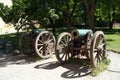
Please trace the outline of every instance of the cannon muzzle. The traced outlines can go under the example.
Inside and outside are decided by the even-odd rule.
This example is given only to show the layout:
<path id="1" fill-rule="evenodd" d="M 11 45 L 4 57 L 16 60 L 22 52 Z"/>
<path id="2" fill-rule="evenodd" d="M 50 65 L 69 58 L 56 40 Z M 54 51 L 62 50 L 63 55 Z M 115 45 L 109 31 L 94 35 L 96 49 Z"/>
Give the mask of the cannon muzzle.
<path id="1" fill-rule="evenodd" d="M 74 39 L 85 36 L 86 35 L 89 33 L 92 35 L 93 35 L 93 31 L 89 29 L 76 29 L 72 31 L 71 34 L 73 38 Z"/>

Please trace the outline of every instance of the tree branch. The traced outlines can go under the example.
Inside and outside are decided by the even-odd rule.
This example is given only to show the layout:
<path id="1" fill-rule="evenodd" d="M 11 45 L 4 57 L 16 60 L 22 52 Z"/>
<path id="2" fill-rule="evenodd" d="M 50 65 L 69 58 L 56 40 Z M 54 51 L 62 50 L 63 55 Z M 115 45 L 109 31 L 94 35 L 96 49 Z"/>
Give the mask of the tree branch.
<path id="1" fill-rule="evenodd" d="M 97 0 L 93 0 L 91 6 L 90 7 L 90 11 L 92 7 L 94 10 L 97 4 Z"/>
<path id="2" fill-rule="evenodd" d="M 72 17 L 74 13 L 77 6 L 77 0 L 74 0 L 74 4 L 72 9 L 71 16 Z"/>
<path id="3" fill-rule="evenodd" d="M 89 6 L 87 0 L 81 0 L 83 3 L 86 11 L 90 10 L 89 9 Z"/>

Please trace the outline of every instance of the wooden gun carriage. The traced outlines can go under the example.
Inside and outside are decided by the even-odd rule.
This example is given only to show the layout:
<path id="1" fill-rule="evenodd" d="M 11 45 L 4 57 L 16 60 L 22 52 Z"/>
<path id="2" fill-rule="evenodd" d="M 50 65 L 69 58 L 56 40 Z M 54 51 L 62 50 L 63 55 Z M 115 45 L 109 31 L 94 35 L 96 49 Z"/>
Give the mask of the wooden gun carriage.
<path id="1" fill-rule="evenodd" d="M 59 63 L 63 63 L 67 61 L 71 58 L 89 59 L 87 60 L 89 60 L 92 66 L 93 67 L 95 68 L 97 64 L 98 63 L 104 59 L 105 58 L 106 48 L 106 42 L 104 34 L 102 31 L 96 31 L 93 35 L 93 31 L 89 29 L 77 29 L 73 30 L 71 33 L 65 32 L 61 33 L 58 38 L 58 40 L 56 46 L 56 56 L 59 62 Z"/>
<path id="2" fill-rule="evenodd" d="M 18 43 L 20 52 L 24 54 L 29 56 L 36 55 L 37 55 L 42 58 L 49 58 L 55 51 L 55 47 L 56 41 L 54 36 L 52 32 L 44 30 L 42 30 L 38 29 L 40 25 L 39 23 L 35 23 L 30 20 L 29 19 L 27 15 L 25 18 L 20 18 L 20 20 L 18 20 L 18 22 L 16 26 L 17 31 Z M 19 31 L 24 30 L 21 32 Z M 36 26 L 37 24 L 37 28 Z"/>

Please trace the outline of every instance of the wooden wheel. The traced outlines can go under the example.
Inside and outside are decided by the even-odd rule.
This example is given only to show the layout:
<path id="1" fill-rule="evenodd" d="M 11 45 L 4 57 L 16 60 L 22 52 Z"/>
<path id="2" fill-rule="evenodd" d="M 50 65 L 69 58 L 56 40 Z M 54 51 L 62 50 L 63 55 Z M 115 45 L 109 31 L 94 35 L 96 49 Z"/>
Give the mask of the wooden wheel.
<path id="1" fill-rule="evenodd" d="M 72 37 L 70 33 L 64 32 L 59 35 L 56 47 L 56 57 L 60 63 L 63 63 L 68 60 L 71 56 L 71 54 L 69 48 L 70 46 L 69 45 L 72 39 Z"/>
<path id="2" fill-rule="evenodd" d="M 40 32 L 36 38 L 35 43 L 35 50 L 38 56 L 40 56 L 42 58 L 48 58 L 54 53 L 55 49 L 55 45 L 56 43 L 54 35 L 50 32 L 46 31 L 41 31 L 43 32 Z"/>
<path id="3" fill-rule="evenodd" d="M 102 61 L 105 57 L 106 51 L 106 42 L 104 34 L 102 31 L 99 31 L 95 32 L 95 33 L 93 37 L 93 39 L 91 45 L 91 49 L 90 53 L 91 51 L 90 59 L 93 67 L 95 68 L 98 63 Z"/>
<path id="4" fill-rule="evenodd" d="M 34 43 L 33 38 L 33 37 L 32 33 L 28 32 L 23 34 L 19 37 L 19 48 L 21 52 L 22 53 L 26 55 L 30 55 L 29 56 L 34 54 L 35 50 L 34 52 L 34 46 L 33 41 Z"/>

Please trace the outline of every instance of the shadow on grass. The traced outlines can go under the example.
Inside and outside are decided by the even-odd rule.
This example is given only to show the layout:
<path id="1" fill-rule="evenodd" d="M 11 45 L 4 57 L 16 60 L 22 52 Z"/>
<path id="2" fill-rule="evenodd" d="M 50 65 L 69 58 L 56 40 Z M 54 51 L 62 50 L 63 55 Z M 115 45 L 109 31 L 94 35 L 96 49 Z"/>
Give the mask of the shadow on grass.
<path id="1" fill-rule="evenodd" d="M 113 39 L 106 39 L 106 41 L 110 42 L 111 41 L 116 41 Z"/>

